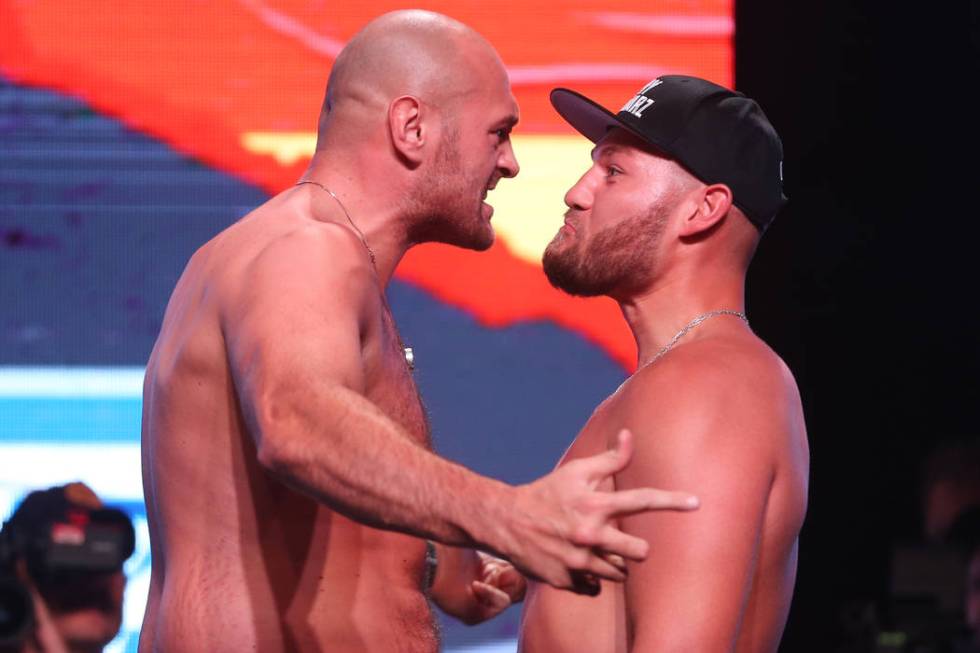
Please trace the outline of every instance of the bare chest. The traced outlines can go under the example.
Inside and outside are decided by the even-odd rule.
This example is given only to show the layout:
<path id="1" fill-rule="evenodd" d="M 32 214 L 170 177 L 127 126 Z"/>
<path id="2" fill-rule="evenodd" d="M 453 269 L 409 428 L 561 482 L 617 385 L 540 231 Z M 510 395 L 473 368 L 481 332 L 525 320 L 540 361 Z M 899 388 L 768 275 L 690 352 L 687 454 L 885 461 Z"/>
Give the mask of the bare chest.
<path id="1" fill-rule="evenodd" d="M 412 374 L 412 367 L 406 355 L 406 344 L 402 341 L 389 311 L 384 309 L 378 322 L 376 332 L 366 350 L 367 384 L 366 395 L 389 417 L 411 434 L 415 440 L 431 449 L 430 430 L 427 416 Z"/>

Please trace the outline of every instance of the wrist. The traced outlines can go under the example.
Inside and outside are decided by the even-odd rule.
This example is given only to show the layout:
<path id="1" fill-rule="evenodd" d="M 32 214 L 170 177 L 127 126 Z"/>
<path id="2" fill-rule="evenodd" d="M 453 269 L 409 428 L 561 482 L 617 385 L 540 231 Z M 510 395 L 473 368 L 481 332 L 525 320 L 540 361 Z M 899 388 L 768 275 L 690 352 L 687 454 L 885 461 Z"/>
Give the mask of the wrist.
<path id="1" fill-rule="evenodd" d="M 486 479 L 489 483 L 474 496 L 479 498 L 478 503 L 471 504 L 461 517 L 461 526 L 470 540 L 468 546 L 489 552 L 506 559 L 515 549 L 516 539 L 514 535 L 514 510 L 521 489 L 493 479 Z"/>

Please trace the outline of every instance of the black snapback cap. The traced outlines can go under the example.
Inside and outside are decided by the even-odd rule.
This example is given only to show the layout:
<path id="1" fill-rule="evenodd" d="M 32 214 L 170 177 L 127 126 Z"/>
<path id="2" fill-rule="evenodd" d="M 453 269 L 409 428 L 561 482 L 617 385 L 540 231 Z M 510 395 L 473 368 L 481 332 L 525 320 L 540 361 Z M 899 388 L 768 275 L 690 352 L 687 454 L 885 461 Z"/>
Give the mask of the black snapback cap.
<path id="1" fill-rule="evenodd" d="M 121 567 L 123 562 L 133 553 L 135 546 L 135 532 L 129 517 L 119 509 L 107 507 L 96 508 L 78 503 L 70 494 L 70 484 L 29 492 L 0 530 L 23 548 L 32 577 L 36 581 L 45 577 L 54 565 L 78 568 L 100 565 L 97 571 L 110 571 Z"/>
<path id="2" fill-rule="evenodd" d="M 551 104 L 567 122 L 592 142 L 598 142 L 613 127 L 623 128 L 677 161 L 705 184 L 724 183 L 732 190 L 734 202 L 760 231 L 764 231 L 787 200 L 783 192 L 782 168 L 783 152 L 781 140 L 758 104 L 742 94 L 700 78 L 680 75 L 664 75 L 645 85 L 616 115 L 577 92 L 563 88 L 555 88 L 550 95 Z"/>

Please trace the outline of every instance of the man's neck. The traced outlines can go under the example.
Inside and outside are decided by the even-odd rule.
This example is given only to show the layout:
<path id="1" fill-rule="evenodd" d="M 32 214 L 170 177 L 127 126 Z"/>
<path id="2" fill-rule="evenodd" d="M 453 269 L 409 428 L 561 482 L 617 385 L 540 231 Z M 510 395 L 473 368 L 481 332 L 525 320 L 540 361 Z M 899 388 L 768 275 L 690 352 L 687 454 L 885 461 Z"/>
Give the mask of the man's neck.
<path id="1" fill-rule="evenodd" d="M 705 281 L 701 279 L 683 278 L 661 281 L 644 293 L 618 301 L 636 342 L 638 351 L 638 368 L 651 361 L 673 337 L 698 316 L 715 310 L 728 310 L 744 312 L 744 281 L 735 274 L 724 280 Z"/>
<path id="2" fill-rule="evenodd" d="M 335 197 L 325 192 L 317 204 L 324 207 L 324 216 L 353 228 L 371 254 L 382 288 L 386 288 L 396 268 L 410 246 L 406 227 L 398 212 L 401 203 L 391 198 L 390 188 L 378 183 L 375 178 L 368 179 L 348 172 L 339 166 L 315 159 L 301 179 L 316 182 L 330 191 Z M 373 184 L 375 188 L 369 188 L 366 184 Z"/>

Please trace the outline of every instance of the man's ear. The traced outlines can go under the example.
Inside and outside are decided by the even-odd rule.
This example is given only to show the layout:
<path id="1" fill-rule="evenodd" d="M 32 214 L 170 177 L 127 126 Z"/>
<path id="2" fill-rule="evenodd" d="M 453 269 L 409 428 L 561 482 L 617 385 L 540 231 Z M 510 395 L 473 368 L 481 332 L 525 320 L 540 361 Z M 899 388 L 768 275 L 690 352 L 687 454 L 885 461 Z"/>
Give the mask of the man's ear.
<path id="1" fill-rule="evenodd" d="M 405 95 L 397 98 L 390 103 L 388 109 L 388 127 L 392 143 L 397 153 L 413 167 L 418 166 L 422 160 L 422 150 L 430 136 L 428 126 L 423 124 L 423 107 L 421 102 L 417 97 Z"/>
<path id="2" fill-rule="evenodd" d="M 693 208 L 683 221 L 679 235 L 683 237 L 693 237 L 705 233 L 719 223 L 728 213 L 732 205 L 733 196 L 729 187 L 723 184 L 712 184 L 698 190 Z"/>

